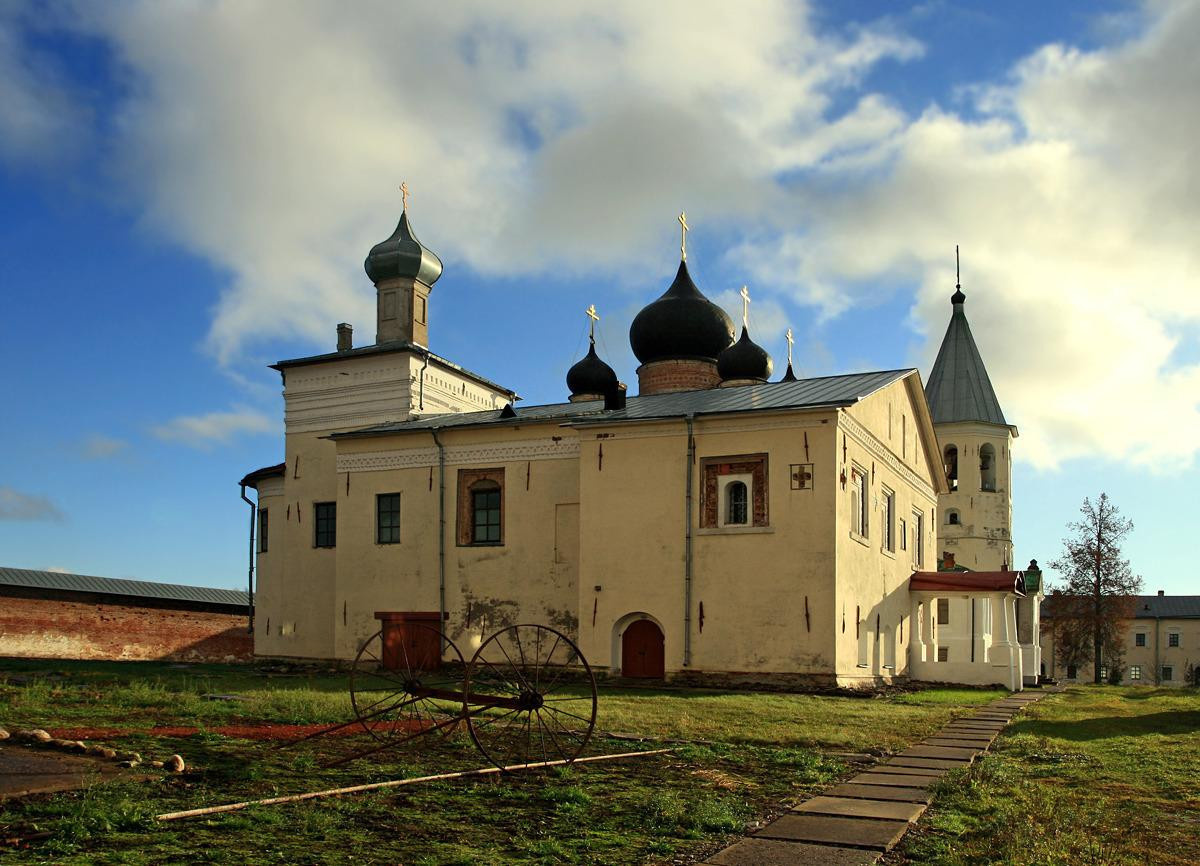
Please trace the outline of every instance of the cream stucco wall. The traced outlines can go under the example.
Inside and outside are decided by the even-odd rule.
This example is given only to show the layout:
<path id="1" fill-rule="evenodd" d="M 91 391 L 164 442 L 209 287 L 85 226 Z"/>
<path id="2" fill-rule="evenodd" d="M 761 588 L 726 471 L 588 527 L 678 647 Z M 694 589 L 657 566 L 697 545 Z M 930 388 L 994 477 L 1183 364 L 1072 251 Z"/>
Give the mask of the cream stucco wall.
<path id="1" fill-rule="evenodd" d="M 1200 665 L 1200 618 L 1164 618 L 1140 617 L 1128 620 L 1123 640 L 1125 650 L 1123 684 L 1180 687 L 1188 685 L 1187 676 L 1190 665 Z M 1051 623 L 1047 623 L 1042 635 L 1044 651 L 1043 660 L 1050 677 L 1073 682 L 1093 682 L 1094 671 L 1091 665 L 1079 666 L 1075 678 L 1067 678 L 1067 668 L 1058 661 L 1050 628 Z M 1172 678 L 1168 681 L 1163 678 L 1163 666 L 1171 667 Z M 1177 648 L 1170 646 L 1170 634 L 1179 635 Z M 1145 646 L 1137 646 L 1138 633 L 1145 635 Z M 1132 679 L 1134 666 L 1140 668 L 1140 678 Z"/>
<path id="2" fill-rule="evenodd" d="M 1014 437 L 1012 427 L 975 422 L 960 422 L 936 426 L 940 454 L 950 445 L 956 446 L 958 454 L 958 487 L 941 497 L 938 510 L 938 553 L 953 553 L 957 564 L 975 570 L 999 570 L 1013 567 L 1011 453 Z M 986 444 L 991 444 L 996 458 L 995 491 L 983 490 L 980 465 L 980 449 Z M 960 524 L 948 523 L 948 513 L 958 511 Z"/>

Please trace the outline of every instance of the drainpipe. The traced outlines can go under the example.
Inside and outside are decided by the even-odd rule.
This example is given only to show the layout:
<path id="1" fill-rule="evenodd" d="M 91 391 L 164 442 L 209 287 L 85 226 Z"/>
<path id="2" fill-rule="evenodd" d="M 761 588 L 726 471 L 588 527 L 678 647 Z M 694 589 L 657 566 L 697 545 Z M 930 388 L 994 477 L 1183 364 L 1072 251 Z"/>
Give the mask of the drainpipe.
<path id="1" fill-rule="evenodd" d="M 446 526 L 445 515 L 445 453 L 443 444 L 439 437 L 439 428 L 431 427 L 430 431 L 438 451 L 439 530 L 438 537 L 439 617 L 439 632 L 444 631 L 446 615 L 445 584 L 445 530 Z M 443 634 L 442 652 L 446 650 L 446 642 Z"/>
<path id="2" fill-rule="evenodd" d="M 692 584 L 692 514 L 693 492 L 693 468 L 695 461 L 695 445 L 693 433 L 694 414 L 688 413 L 685 417 L 687 432 L 686 488 L 685 499 L 685 539 L 684 606 L 683 665 L 686 669 L 691 664 L 691 637 L 690 633 L 691 619 Z"/>
<path id="3" fill-rule="evenodd" d="M 240 492 L 242 500 L 246 502 L 250 508 L 248 576 L 248 632 L 253 635 L 254 627 L 254 594 L 255 548 L 255 527 L 257 507 L 255 503 L 246 496 L 246 485 L 242 483 Z"/>
<path id="4" fill-rule="evenodd" d="M 976 659 L 976 606 L 974 596 L 970 598 L 971 604 L 971 651 L 970 660 L 973 664 Z"/>
<path id="5" fill-rule="evenodd" d="M 423 400 L 425 377 L 425 371 L 429 364 L 429 353 L 425 352 L 423 360 L 423 364 L 419 374 L 419 395 L 418 410 L 424 412 L 424 407 Z M 435 431 L 435 441 L 437 439 Z"/>
<path id="6" fill-rule="evenodd" d="M 1155 685 L 1161 685 L 1160 643 L 1160 632 L 1161 628 L 1159 616 L 1155 616 L 1155 652 L 1154 656 L 1155 660 Z"/>

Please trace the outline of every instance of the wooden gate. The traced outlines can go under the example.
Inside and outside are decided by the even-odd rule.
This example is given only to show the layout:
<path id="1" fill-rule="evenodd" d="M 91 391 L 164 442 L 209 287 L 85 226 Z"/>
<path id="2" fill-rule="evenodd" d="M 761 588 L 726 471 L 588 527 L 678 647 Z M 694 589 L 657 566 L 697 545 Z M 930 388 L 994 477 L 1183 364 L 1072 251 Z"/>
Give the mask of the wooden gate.
<path id="1" fill-rule="evenodd" d="M 634 621 L 627 626 L 622 637 L 622 676 L 632 678 L 651 678 L 662 679 L 664 675 L 664 636 L 658 626 L 650 620 L 643 619 Z"/>

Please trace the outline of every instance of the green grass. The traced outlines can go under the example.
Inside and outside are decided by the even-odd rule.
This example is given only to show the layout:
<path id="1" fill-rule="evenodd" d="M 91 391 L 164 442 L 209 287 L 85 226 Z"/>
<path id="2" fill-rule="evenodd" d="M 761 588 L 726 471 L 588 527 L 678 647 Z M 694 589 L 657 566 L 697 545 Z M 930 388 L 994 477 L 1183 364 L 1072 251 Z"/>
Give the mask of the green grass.
<path id="1" fill-rule="evenodd" d="M 121 731 L 108 743 L 155 758 L 178 752 L 188 760 L 189 772 L 143 782 L 120 778 L 80 793 L 53 795 L 0 805 L 0 838 L 50 832 L 50 837 L 23 848 L 0 846 L 0 863 L 218 863 L 633 864 L 700 858 L 743 833 L 748 823 L 773 815 L 851 771 L 832 751 L 897 748 L 935 729 L 952 715 L 997 697 L 997 691 L 939 690 L 860 698 L 680 689 L 604 689 L 592 753 L 649 749 L 671 742 L 677 750 L 668 755 L 563 768 L 535 775 L 465 779 L 162 824 L 152 818 L 162 812 L 367 782 L 480 767 L 486 764 L 465 735 L 434 739 L 339 768 L 321 769 L 325 760 L 361 745 L 361 738 L 323 738 L 280 750 L 271 743 L 224 736 L 217 729 L 226 724 L 343 722 L 350 713 L 344 674 L 267 675 L 250 667 L 20 662 L 0 666 L 0 724 L 8 729 L 91 727 Z M 156 724 L 198 727 L 188 737 L 159 737 L 150 731 Z M 202 695 L 237 694 L 242 701 L 212 701 Z M 606 738 L 604 732 L 638 735 L 640 742 Z"/>
<path id="2" fill-rule="evenodd" d="M 1135 687 L 1079 686 L 1041 701 L 1013 723 L 986 756 L 969 770 L 953 774 L 940 784 L 934 804 L 921 825 L 886 862 L 956 866 L 974 864 L 1124 866 L 1128 864 L 1200 864 L 1200 694 L 1193 690 Z"/>

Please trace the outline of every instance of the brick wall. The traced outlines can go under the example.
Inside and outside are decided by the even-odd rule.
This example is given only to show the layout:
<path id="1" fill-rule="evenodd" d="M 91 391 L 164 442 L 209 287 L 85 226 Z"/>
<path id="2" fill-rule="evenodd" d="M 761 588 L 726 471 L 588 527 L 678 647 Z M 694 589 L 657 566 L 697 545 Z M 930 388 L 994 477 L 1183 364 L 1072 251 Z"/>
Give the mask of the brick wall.
<path id="1" fill-rule="evenodd" d="M 251 660 L 253 652 L 252 637 L 248 632 L 246 614 L 199 609 L 184 609 L 149 600 L 132 604 L 130 599 L 104 599 L 34 598 L 0 593 L 0 656 L 106 660 L 156 660 L 226 662 Z"/>
<path id="2" fill-rule="evenodd" d="M 655 361 L 640 366 L 637 371 L 639 382 L 639 395 L 643 395 L 715 388 L 721 383 L 714 362 L 687 359 Z"/>

